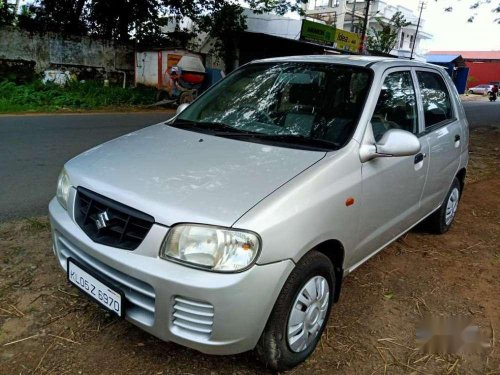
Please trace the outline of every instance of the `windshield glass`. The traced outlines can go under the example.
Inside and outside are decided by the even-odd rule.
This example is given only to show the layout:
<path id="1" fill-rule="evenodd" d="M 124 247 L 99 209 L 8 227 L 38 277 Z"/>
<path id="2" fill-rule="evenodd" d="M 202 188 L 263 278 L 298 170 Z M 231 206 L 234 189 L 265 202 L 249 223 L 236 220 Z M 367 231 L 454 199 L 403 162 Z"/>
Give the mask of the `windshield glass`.
<path id="1" fill-rule="evenodd" d="M 229 76 L 192 104 L 178 116 L 173 125 L 201 131 L 209 131 L 216 135 L 237 138 L 259 142 L 266 141 L 294 147 L 328 149 L 335 149 L 344 145 L 351 137 L 361 114 L 371 81 L 370 71 L 366 69 L 330 64 L 276 63 L 274 64 L 253 64 L 242 68 Z"/>

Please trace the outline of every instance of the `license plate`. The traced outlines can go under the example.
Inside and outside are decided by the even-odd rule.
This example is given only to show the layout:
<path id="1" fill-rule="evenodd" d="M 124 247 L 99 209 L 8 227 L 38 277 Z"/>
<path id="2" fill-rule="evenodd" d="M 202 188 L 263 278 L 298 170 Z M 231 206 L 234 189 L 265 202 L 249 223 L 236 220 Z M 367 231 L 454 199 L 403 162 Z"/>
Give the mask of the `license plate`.
<path id="1" fill-rule="evenodd" d="M 73 259 L 69 258 L 67 262 L 67 276 L 69 281 L 74 285 L 98 302 L 109 310 L 115 313 L 119 316 L 123 316 L 122 307 L 123 293 L 109 286 L 104 282 L 100 280 L 97 276 L 93 275 L 86 270 L 81 265 L 77 265 Z"/>

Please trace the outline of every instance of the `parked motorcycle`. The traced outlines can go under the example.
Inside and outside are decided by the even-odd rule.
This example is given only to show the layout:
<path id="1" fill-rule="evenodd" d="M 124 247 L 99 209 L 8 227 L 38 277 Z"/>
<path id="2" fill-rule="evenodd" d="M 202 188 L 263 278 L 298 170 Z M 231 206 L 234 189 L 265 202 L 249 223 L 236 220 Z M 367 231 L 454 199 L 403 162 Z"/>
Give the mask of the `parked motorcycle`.
<path id="1" fill-rule="evenodd" d="M 492 89 L 490 93 L 489 94 L 489 98 L 490 102 L 492 102 L 496 101 L 498 95 L 499 89 L 498 85 L 495 84 Z"/>

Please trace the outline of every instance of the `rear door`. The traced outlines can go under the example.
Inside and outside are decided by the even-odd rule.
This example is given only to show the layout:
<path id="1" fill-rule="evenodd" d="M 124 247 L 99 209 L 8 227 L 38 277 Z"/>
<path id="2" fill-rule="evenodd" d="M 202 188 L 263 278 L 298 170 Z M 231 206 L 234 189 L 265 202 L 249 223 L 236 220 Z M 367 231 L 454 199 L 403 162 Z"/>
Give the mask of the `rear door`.
<path id="1" fill-rule="evenodd" d="M 461 144 L 463 140 L 462 128 L 458 119 L 458 114 L 450 95 L 449 81 L 444 79 L 440 72 L 430 69 L 419 68 L 415 70 L 418 83 L 418 93 L 423 109 L 424 131 L 420 138 L 421 143 L 427 143 L 429 151 L 429 164 L 427 177 L 421 201 L 421 216 L 424 216 L 440 206 L 444 199 L 458 170 L 460 162 Z"/>

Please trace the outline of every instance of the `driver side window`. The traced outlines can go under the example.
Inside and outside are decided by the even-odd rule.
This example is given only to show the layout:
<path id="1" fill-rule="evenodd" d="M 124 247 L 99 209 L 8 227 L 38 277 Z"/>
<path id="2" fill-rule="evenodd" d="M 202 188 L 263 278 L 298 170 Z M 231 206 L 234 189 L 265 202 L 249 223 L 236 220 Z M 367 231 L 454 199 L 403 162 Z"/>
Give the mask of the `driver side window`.
<path id="1" fill-rule="evenodd" d="M 417 111 L 416 96 L 412 78 L 410 71 L 400 71 L 389 74 L 385 79 L 376 106 L 371 122 L 375 140 L 378 141 L 389 129 L 400 129 L 408 131 L 414 134 L 418 134 L 418 118 Z"/>

